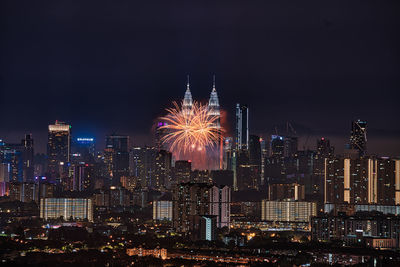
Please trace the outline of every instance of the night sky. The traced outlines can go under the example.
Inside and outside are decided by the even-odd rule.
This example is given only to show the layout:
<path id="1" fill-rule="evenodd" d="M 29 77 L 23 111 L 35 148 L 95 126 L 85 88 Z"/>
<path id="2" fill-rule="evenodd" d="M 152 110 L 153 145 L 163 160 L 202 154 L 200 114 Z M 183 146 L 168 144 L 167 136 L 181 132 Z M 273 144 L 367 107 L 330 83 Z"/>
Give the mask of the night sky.
<path id="1" fill-rule="evenodd" d="M 384 155 L 400 155 L 400 53 L 400 1 L 394 1 L 202 1 L 105 1 L 27 1 L 3 0 L 0 4 L 0 138 L 16 143 L 26 133 L 32 133 L 36 141 L 36 151 L 44 153 L 47 134 L 47 125 L 57 119 L 71 123 L 74 135 L 95 135 L 101 148 L 104 144 L 104 134 L 114 132 L 132 135 L 135 144 L 151 143 L 150 134 L 153 122 L 173 100 L 181 100 L 185 91 L 186 75 L 191 74 L 191 91 L 196 100 L 208 100 L 212 85 L 212 75 L 216 74 L 217 88 L 222 108 L 227 111 L 229 120 L 233 120 L 235 102 L 248 104 L 250 108 L 250 128 L 252 133 L 264 135 L 273 133 L 276 125 L 281 133 L 288 120 L 302 138 L 299 146 L 314 147 L 316 137 L 326 136 L 332 139 L 339 153 L 349 138 L 351 120 L 359 118 L 369 122 L 368 142 L 369 152 Z"/>

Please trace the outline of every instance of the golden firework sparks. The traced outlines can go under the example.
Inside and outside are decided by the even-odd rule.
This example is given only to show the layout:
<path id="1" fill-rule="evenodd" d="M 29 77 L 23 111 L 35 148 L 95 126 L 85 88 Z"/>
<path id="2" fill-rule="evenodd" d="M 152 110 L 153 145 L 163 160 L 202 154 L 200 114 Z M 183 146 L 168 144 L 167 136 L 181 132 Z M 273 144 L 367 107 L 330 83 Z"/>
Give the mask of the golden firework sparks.
<path id="1" fill-rule="evenodd" d="M 160 128 L 166 129 L 167 133 L 162 138 L 162 142 L 169 145 L 171 151 L 179 154 L 182 153 L 188 153 L 196 151 L 205 151 L 207 147 L 212 147 L 216 145 L 222 133 L 222 129 L 217 126 L 218 116 L 213 116 L 209 114 L 208 105 L 203 105 L 197 102 L 194 102 L 192 108 L 189 110 L 184 110 L 176 102 L 172 103 L 174 107 L 165 110 L 169 113 L 160 119 L 167 123 Z"/>

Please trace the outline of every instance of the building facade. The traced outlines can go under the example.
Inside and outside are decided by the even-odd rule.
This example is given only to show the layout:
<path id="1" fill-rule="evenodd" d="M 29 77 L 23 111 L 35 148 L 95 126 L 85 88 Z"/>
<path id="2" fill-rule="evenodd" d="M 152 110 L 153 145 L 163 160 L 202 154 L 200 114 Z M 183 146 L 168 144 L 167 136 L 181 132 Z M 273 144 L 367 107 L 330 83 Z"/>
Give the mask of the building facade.
<path id="1" fill-rule="evenodd" d="M 88 220 L 89 222 L 93 222 L 93 204 L 91 198 L 44 198 L 40 200 L 40 218 L 45 220 L 52 219 L 57 219 L 61 217 L 65 220 L 72 218 L 74 220 Z"/>

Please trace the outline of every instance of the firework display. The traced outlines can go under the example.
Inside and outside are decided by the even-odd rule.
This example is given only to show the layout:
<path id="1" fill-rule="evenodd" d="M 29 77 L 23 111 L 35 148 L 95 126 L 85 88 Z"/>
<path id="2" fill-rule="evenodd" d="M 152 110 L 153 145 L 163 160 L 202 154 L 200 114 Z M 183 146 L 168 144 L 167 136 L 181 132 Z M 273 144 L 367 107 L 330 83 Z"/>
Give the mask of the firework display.
<path id="1" fill-rule="evenodd" d="M 160 119 L 166 122 L 161 128 L 166 129 L 166 133 L 162 138 L 162 142 L 167 145 L 177 159 L 182 159 L 193 160 L 195 165 L 200 165 L 204 162 L 207 150 L 217 145 L 220 139 L 223 130 L 217 123 L 219 116 L 210 115 L 208 105 L 197 102 L 193 102 L 190 111 L 183 108 L 174 101 L 172 108 L 165 109 L 169 113 Z"/>

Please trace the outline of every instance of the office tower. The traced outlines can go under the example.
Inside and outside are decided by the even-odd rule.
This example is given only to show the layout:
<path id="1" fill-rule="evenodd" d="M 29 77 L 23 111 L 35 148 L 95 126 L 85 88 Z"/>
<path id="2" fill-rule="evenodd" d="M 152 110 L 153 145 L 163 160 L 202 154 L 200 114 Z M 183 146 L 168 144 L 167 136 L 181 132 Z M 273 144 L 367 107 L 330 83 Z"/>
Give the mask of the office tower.
<path id="1" fill-rule="evenodd" d="M 280 201 L 289 199 L 297 201 L 304 201 L 305 199 L 305 186 L 297 183 L 289 183 L 285 184 L 270 184 L 268 187 L 268 198 L 270 201 L 274 201 L 278 200 Z"/>
<path id="2" fill-rule="evenodd" d="M 250 164 L 250 155 L 248 149 L 242 149 L 236 153 L 236 186 L 239 191 L 246 190 L 258 190 L 260 177 L 260 166 Z"/>
<path id="3" fill-rule="evenodd" d="M 216 226 L 219 228 L 226 227 L 230 228 L 230 214 L 231 192 L 231 187 L 224 185 L 220 186 L 212 186 L 209 193 L 210 197 L 210 215 L 216 215 Z"/>
<path id="4" fill-rule="evenodd" d="M 108 173 L 112 184 L 118 184 L 122 176 L 129 176 L 129 149 L 128 151 L 129 143 L 129 136 L 113 134 L 106 136 L 106 147 L 104 151 L 105 162 L 107 166 Z"/>
<path id="5" fill-rule="evenodd" d="M 350 148 L 353 149 L 357 150 L 361 156 L 364 156 L 366 152 L 367 148 L 367 123 L 366 121 L 356 120 L 357 121 L 352 121 L 351 133 L 350 140 Z"/>
<path id="6" fill-rule="evenodd" d="M 68 220 L 70 219 L 82 221 L 87 219 L 89 222 L 93 222 L 93 204 L 92 199 L 88 198 L 44 198 L 40 200 L 40 218 L 46 220 L 63 218 L 63 220 Z"/>
<path id="7" fill-rule="evenodd" d="M 182 112 L 187 115 L 191 114 L 192 110 L 193 102 L 192 95 L 190 90 L 189 75 L 187 77 L 187 88 L 185 93 L 183 102 L 182 107 Z"/>
<path id="8" fill-rule="evenodd" d="M 168 150 L 168 146 L 167 145 L 163 143 L 163 138 L 167 133 L 167 129 L 165 128 L 161 128 L 163 127 L 167 125 L 169 125 L 165 122 L 158 122 L 156 126 L 155 133 L 155 148 L 158 150 Z"/>
<path id="9" fill-rule="evenodd" d="M 7 144 L 3 142 L 0 145 L 0 153 L 1 163 L 7 164 L 9 177 L 8 176 L 7 181 L 12 182 L 23 182 L 24 178 L 24 163 L 23 156 L 24 148 L 23 144 Z"/>
<path id="10" fill-rule="evenodd" d="M 252 165 L 257 165 L 260 169 L 261 163 L 261 150 L 260 137 L 255 135 L 250 135 L 249 140 L 249 163 Z"/>
<path id="11" fill-rule="evenodd" d="M 257 183 L 260 181 L 261 175 L 261 159 L 262 155 L 261 154 L 261 150 L 260 137 L 255 135 L 250 135 L 249 138 L 249 164 L 255 166 L 255 167 L 258 171 Z M 257 188 L 260 185 L 258 184 L 257 184 Z"/>
<path id="12" fill-rule="evenodd" d="M 243 105 L 237 104 L 236 107 L 236 137 L 235 135 L 236 141 L 236 150 L 243 149 L 248 149 L 249 141 L 249 113 L 247 105 Z"/>
<path id="13" fill-rule="evenodd" d="M 338 204 L 343 203 L 359 205 L 373 204 L 384 205 L 396 205 L 400 204 L 400 160 L 387 158 L 359 158 L 355 159 L 334 157 L 325 159 L 325 203 L 329 203 Z"/>
<path id="14" fill-rule="evenodd" d="M 59 178 L 66 170 L 67 165 L 70 161 L 71 143 L 71 126 L 62 122 L 56 121 L 54 125 L 49 125 L 48 128 L 47 161 L 47 171 L 51 179 L 52 178 Z"/>
<path id="15" fill-rule="evenodd" d="M 306 223 L 310 222 L 312 217 L 317 215 L 317 207 L 316 203 L 312 202 L 296 201 L 276 201 L 262 200 L 261 205 L 261 221 L 288 222 L 302 222 Z"/>
<path id="16" fill-rule="evenodd" d="M 26 136 L 25 134 L 25 139 L 22 140 L 23 146 L 23 151 L 22 155 L 23 163 L 23 181 L 26 182 L 33 182 L 34 180 L 34 143 L 31 134 L 27 134 Z"/>
<path id="17" fill-rule="evenodd" d="M 94 184 L 94 166 L 93 164 L 83 163 L 75 163 L 77 164 L 72 164 L 70 167 L 70 171 L 68 179 L 71 182 L 65 188 L 65 190 L 76 191 L 85 191 L 91 189 Z"/>
<path id="18" fill-rule="evenodd" d="M 163 189 L 164 189 L 169 186 L 171 182 L 172 162 L 172 153 L 168 151 L 164 150 L 159 150 L 156 155 L 155 162 L 155 166 L 154 179 L 153 179 L 151 187 L 158 190 Z"/>
<path id="19" fill-rule="evenodd" d="M 191 165 L 191 161 L 180 160 L 175 162 L 174 173 L 174 182 L 177 184 L 181 183 L 188 182 L 190 181 Z"/>
<path id="20" fill-rule="evenodd" d="M 79 137 L 75 139 L 74 140 L 72 150 L 71 161 L 75 163 L 94 163 L 95 161 L 95 139 L 91 137 Z"/>
<path id="21" fill-rule="evenodd" d="M 8 164 L 9 167 L 8 172 L 9 176 L 7 180 L 11 182 L 34 182 L 34 159 L 33 140 L 31 135 L 27 134 L 24 139 L 21 140 L 21 143 L 12 144 L 4 142 L 0 140 L 0 163 Z"/>

